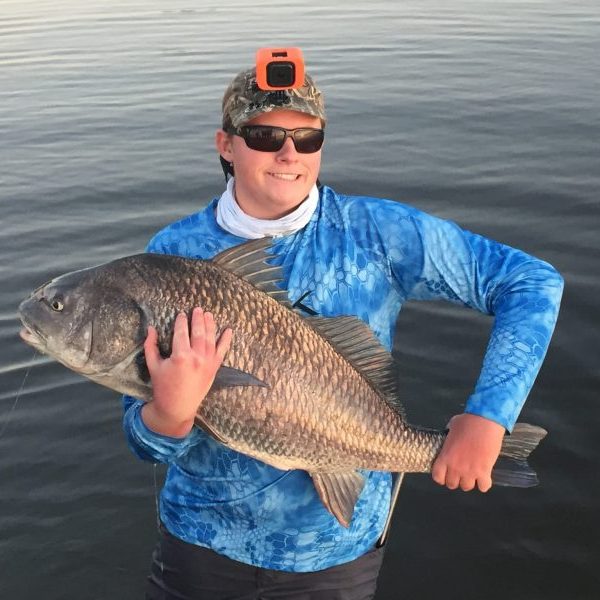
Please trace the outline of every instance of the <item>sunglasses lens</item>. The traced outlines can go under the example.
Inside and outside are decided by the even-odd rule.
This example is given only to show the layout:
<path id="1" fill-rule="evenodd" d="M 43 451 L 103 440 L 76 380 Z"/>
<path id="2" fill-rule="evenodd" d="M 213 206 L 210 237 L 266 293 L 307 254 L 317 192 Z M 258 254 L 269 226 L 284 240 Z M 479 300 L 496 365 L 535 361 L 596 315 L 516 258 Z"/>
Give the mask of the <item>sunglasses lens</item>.
<path id="1" fill-rule="evenodd" d="M 285 131 L 281 129 L 263 126 L 255 126 L 253 127 L 246 127 L 242 129 L 244 139 L 247 145 L 251 149 L 266 152 L 278 151 L 283 145 L 285 138 Z"/>
<path id="2" fill-rule="evenodd" d="M 318 151 L 322 146 L 324 139 L 324 131 L 319 129 L 299 129 L 295 131 L 294 138 L 294 142 L 297 152 L 302 153 L 313 153 Z"/>

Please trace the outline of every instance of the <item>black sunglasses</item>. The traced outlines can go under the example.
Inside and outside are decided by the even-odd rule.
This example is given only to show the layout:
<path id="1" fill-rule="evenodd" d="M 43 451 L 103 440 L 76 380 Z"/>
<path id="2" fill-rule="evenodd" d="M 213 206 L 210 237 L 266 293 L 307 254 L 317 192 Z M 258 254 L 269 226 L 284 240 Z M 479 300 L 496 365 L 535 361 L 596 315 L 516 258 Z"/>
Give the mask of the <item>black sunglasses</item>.
<path id="1" fill-rule="evenodd" d="M 308 154 L 316 152 L 321 149 L 324 139 L 324 130 L 316 128 L 304 128 L 288 129 L 280 127 L 261 125 L 250 125 L 228 131 L 243 138 L 247 146 L 251 149 L 263 152 L 275 152 L 280 150 L 288 137 L 292 138 L 297 153 Z"/>

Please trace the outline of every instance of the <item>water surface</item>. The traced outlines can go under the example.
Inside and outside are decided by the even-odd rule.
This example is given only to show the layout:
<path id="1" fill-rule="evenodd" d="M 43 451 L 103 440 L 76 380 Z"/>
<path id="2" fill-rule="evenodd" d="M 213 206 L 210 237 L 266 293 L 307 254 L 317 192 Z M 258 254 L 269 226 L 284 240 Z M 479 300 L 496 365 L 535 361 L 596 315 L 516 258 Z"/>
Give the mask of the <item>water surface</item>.
<path id="1" fill-rule="evenodd" d="M 121 430 L 119 398 L 32 351 L 18 340 L 15 313 L 19 301 L 40 283 L 60 273 L 140 251 L 156 229 L 203 206 L 222 190 L 223 182 L 213 145 L 222 92 L 235 72 L 250 65 L 256 48 L 267 45 L 301 45 L 311 71 L 325 92 L 329 119 L 322 180 L 340 191 L 399 199 L 551 261 L 567 279 L 563 308 L 552 346 L 521 419 L 545 426 L 551 433 L 533 460 L 543 485 L 528 491 L 498 489 L 485 496 L 438 489 L 426 476 L 408 476 L 399 502 L 377 598 L 545 599 L 591 599 L 599 597 L 598 534 L 598 347 L 600 135 L 600 9 L 597 2 L 518 1 L 303 2 L 220 2 L 109 0 L 97 2 L 0 1 L 0 423 L 0 596 L 5 599 L 140 598 L 156 531 L 154 467 L 137 461 L 127 450 Z M 439 427 L 461 409 L 476 379 L 490 326 L 489 319 L 455 307 L 430 303 L 406 306 L 399 320 L 395 349 L 408 412 L 412 421 Z M 14 400 L 32 361 L 32 367 L 16 406 Z"/>

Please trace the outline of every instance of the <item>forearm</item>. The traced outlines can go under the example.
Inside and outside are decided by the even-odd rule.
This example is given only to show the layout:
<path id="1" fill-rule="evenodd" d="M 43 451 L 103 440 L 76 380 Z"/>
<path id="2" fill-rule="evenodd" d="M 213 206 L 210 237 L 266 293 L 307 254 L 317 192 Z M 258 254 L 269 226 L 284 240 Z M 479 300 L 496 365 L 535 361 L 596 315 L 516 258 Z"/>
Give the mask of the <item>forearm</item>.
<path id="1" fill-rule="evenodd" d="M 488 418 L 504 426 L 510 432 L 530 391 L 544 359 L 556 322 L 563 285 L 562 277 L 549 265 L 540 261 L 537 265 L 514 276 L 512 282 L 497 293 L 493 308 L 495 320 L 479 377 L 474 392 L 467 401 L 466 412 Z"/>

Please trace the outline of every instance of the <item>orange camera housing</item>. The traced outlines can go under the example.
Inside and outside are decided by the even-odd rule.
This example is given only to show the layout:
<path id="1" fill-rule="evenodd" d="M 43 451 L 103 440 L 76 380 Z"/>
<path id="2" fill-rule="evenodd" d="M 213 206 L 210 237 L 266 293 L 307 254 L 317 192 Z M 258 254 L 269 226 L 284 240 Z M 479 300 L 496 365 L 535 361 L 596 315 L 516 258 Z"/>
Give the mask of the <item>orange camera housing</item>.
<path id="1" fill-rule="evenodd" d="M 256 56 L 256 81 L 259 88 L 263 90 L 282 90 L 301 87 L 304 83 L 305 71 L 303 56 L 300 48 L 294 47 L 288 48 L 262 48 L 257 51 Z"/>

